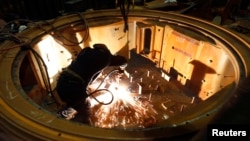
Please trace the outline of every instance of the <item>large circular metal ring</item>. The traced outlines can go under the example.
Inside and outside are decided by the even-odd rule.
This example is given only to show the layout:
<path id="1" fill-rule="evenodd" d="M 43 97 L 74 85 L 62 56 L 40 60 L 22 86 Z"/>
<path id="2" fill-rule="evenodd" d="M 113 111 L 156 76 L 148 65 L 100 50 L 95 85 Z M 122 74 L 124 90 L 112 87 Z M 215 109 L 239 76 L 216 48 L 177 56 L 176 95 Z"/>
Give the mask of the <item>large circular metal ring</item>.
<path id="1" fill-rule="evenodd" d="M 195 131 L 205 127 L 231 98 L 242 92 L 241 85 L 249 76 L 250 72 L 250 57 L 249 44 L 241 38 L 229 31 L 221 27 L 205 21 L 195 18 L 179 14 L 165 12 L 144 10 L 131 10 L 128 17 L 130 21 L 134 21 L 147 18 L 161 20 L 190 29 L 196 30 L 203 34 L 214 38 L 216 42 L 223 45 L 223 48 L 230 58 L 235 71 L 235 79 L 234 86 L 227 90 L 219 92 L 215 96 L 208 99 L 196 107 L 187 112 L 184 112 L 173 119 L 158 123 L 156 126 L 139 130 L 107 129 L 103 129 L 69 121 L 59 118 L 46 110 L 34 104 L 30 98 L 25 95 L 20 83 L 19 76 L 20 65 L 26 54 L 27 53 L 20 48 L 6 49 L 17 44 L 13 41 L 7 41 L 2 44 L 0 50 L 0 98 L 0 125 L 3 130 L 21 139 L 28 140 L 64 140 L 66 141 L 73 140 L 151 140 L 161 138 L 167 138 L 174 137 Z M 72 14 L 59 17 L 55 20 L 49 21 L 53 27 L 49 26 L 44 26 L 44 31 L 32 26 L 19 34 L 29 38 L 31 46 L 40 41 L 42 37 L 53 31 L 53 28 L 69 26 L 80 22 L 79 14 Z M 105 10 L 82 13 L 87 21 L 102 22 L 105 24 L 105 19 L 121 18 L 120 10 Z"/>

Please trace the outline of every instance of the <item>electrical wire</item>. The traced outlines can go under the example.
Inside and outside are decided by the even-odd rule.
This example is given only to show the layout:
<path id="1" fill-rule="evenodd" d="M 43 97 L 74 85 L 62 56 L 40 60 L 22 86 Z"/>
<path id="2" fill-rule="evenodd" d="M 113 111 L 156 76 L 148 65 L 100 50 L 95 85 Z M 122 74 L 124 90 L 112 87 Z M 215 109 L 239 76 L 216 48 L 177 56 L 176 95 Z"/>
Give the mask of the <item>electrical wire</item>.
<path id="1" fill-rule="evenodd" d="M 108 105 L 112 103 L 114 98 L 114 96 L 112 92 L 110 90 L 106 89 L 99 89 L 97 90 L 96 90 L 90 94 L 88 95 L 90 96 L 94 99 L 100 104 L 104 105 Z M 110 93 L 111 95 L 111 100 L 109 102 L 105 103 L 100 101 L 94 96 L 92 95 L 98 92 L 100 91 L 106 91 Z"/>
<path id="2" fill-rule="evenodd" d="M 54 19 L 55 20 L 48 22 L 50 21 L 45 20 L 39 21 L 43 23 L 40 23 L 25 19 L 20 19 L 11 21 L 5 24 L 5 25 L 0 31 L 0 33 L 4 33 L 3 30 L 12 24 L 13 24 L 17 22 L 24 22 L 29 23 L 37 27 L 47 34 L 53 36 L 56 42 L 62 45 L 71 46 L 76 46 L 80 44 L 81 44 L 88 39 L 89 35 L 89 27 L 88 23 L 86 19 L 83 15 L 84 14 L 79 12 L 76 12 L 72 13 L 68 13 L 71 14 L 77 14 L 80 18 L 83 23 L 85 31 L 86 32 L 84 36 L 79 42 L 75 42 L 69 39 L 62 34 L 52 34 L 52 32 L 50 32 L 43 27 L 43 26 L 47 25 L 51 27 L 51 31 L 54 33 L 58 32 L 58 28 L 57 28 L 52 24 L 55 23 L 57 21 L 58 17 Z M 69 44 L 68 44 L 58 40 L 55 36 L 56 35 L 58 36 L 56 37 L 60 37 L 65 40 L 71 43 Z"/>
<path id="3" fill-rule="evenodd" d="M 0 38 L 4 40 L 8 40 L 13 41 L 18 44 L 7 48 L 0 49 L 0 53 L 2 51 L 12 50 L 11 49 L 19 48 L 23 46 L 28 45 L 31 41 L 29 38 L 25 37 L 17 36 L 11 33 L 0 33 Z M 26 41 L 24 41 L 20 38 L 24 38 L 28 40 Z"/>
<path id="4" fill-rule="evenodd" d="M 29 46 L 22 46 L 22 49 L 25 50 L 30 50 L 34 57 L 38 65 L 42 78 L 43 82 L 48 94 L 52 94 L 51 95 L 54 99 L 55 100 L 52 88 L 50 82 L 50 80 L 47 67 L 46 64 L 43 59 L 33 48 L 28 45 Z M 46 104 L 51 104 L 55 103 L 55 101 L 53 102 L 52 102 Z"/>
<path id="5" fill-rule="evenodd" d="M 3 51 L 10 50 L 16 48 L 21 48 L 23 50 L 30 50 L 31 52 L 34 56 L 38 65 L 39 69 L 41 73 L 42 79 L 46 89 L 52 96 L 54 96 L 53 93 L 49 80 L 49 76 L 46 64 L 42 58 L 30 45 L 31 40 L 29 38 L 25 37 L 16 36 L 16 35 L 9 33 L 1 33 L 0 35 L 6 35 L 5 38 L 6 39 L 11 40 L 18 44 L 14 46 L 6 48 L 0 50 L 0 52 Z M 24 38 L 28 39 L 28 41 L 24 41 L 20 38 Z M 44 70 L 43 68 L 44 66 Z"/>
<path id="6" fill-rule="evenodd" d="M 119 69 L 115 69 L 111 71 L 103 78 L 103 79 L 93 92 L 89 93 L 88 96 L 91 96 L 93 98 L 99 103 L 103 105 L 108 105 L 112 103 L 114 98 L 114 96 L 112 92 L 110 90 L 106 89 L 99 89 L 101 85 L 102 85 L 106 78 L 107 78 L 112 74 L 119 71 Z M 111 100 L 109 101 L 110 102 L 104 103 L 100 101 L 94 96 L 92 95 L 98 92 L 100 92 L 101 91 L 106 91 L 110 93 L 111 95 Z M 101 71 L 104 70 L 103 68 Z M 99 70 L 98 74 L 100 72 Z"/>
<path id="7" fill-rule="evenodd" d="M 37 62 L 39 65 L 39 69 L 41 72 L 42 77 L 43 75 L 43 80 L 46 87 L 49 91 L 48 91 L 53 97 L 53 92 L 50 84 L 50 80 L 47 67 L 46 64 L 43 59 L 33 48 L 29 48 L 35 57 Z M 42 65 L 44 67 L 44 69 L 42 69 Z M 42 61 L 42 64 L 41 63 Z"/>
<path id="8" fill-rule="evenodd" d="M 83 16 L 82 13 L 75 13 L 78 14 L 81 19 L 83 22 L 85 26 L 86 32 L 85 36 L 83 37 L 81 41 L 77 42 L 73 42 L 73 41 L 67 38 L 62 34 L 60 34 L 60 38 L 61 37 L 71 43 L 72 43 L 72 45 L 68 44 L 68 46 L 72 46 L 81 44 L 82 43 L 88 39 L 89 35 L 89 28 L 88 24 L 86 20 Z"/>
<path id="9" fill-rule="evenodd" d="M 51 93 L 53 97 L 53 93 L 50 82 L 49 81 L 49 76 L 46 64 L 43 59 L 33 48 L 29 46 L 30 41 L 28 42 L 24 42 L 14 35 L 13 34 L 5 33 L 0 35 L 6 35 L 6 38 L 9 37 L 13 38 L 15 40 L 17 39 L 16 43 L 17 42 L 21 43 L 17 45 L 9 48 L 3 49 L 0 50 L 1 51 L 9 50 L 14 48 L 21 47 L 24 49 L 27 49 L 31 51 L 35 58 L 39 68 L 42 78 L 44 84 L 49 93 Z M 99 89 L 102 84 L 107 77 L 118 70 L 114 70 L 109 73 L 106 76 L 96 89 L 95 91 L 91 92 L 88 96 L 94 97 L 93 98 L 99 103 L 105 105 L 112 103 L 114 97 L 112 92 L 110 90 L 106 89 Z M 77 13 L 80 17 L 83 22 L 84 22 L 86 30 L 86 33 L 82 40 L 78 42 L 74 42 L 67 38 L 61 34 L 60 33 L 60 37 L 61 37 L 67 41 L 71 42 L 73 44 L 67 44 L 59 42 L 57 38 L 55 41 L 56 41 L 62 45 L 73 46 L 78 45 L 82 43 L 88 39 L 89 35 L 89 29 L 88 24 L 86 20 L 81 13 Z M 51 30 L 54 32 L 59 30 L 52 24 L 56 21 L 56 18 L 53 22 L 43 21 L 43 24 L 36 23 L 29 20 L 24 20 L 24 21 L 32 23 L 40 29 L 47 34 L 52 35 L 50 36 L 54 37 L 54 34 L 53 34 L 44 28 L 43 27 L 44 25 L 48 25 L 51 26 Z M 110 93 L 112 98 L 111 98 L 110 102 L 106 103 L 104 103 L 100 101 L 95 97 L 92 95 L 95 93 L 99 92 L 102 91 L 106 91 Z M 97 76 L 103 69 L 99 71 L 92 76 L 91 80 L 88 85 L 92 83 L 94 81 L 93 78 Z M 123 15 L 125 21 L 127 21 L 125 9 L 126 8 L 122 7 Z M 126 29 L 127 31 L 127 24 L 125 24 Z M 7 23 L 6 27 L 8 25 Z M 105 67 L 106 68 L 108 65 Z"/>
<path id="10" fill-rule="evenodd" d="M 45 25 L 47 25 L 51 26 L 52 31 L 55 33 L 59 32 L 58 31 L 58 28 L 54 27 L 53 23 L 58 19 L 56 18 L 51 22 L 49 22 L 45 20 L 43 22 L 44 24 L 40 25 L 42 24 L 37 24 L 35 25 L 41 29 L 41 30 L 50 35 L 54 38 L 56 42 L 62 45 L 71 46 L 76 46 L 80 44 L 81 44 L 88 39 L 89 35 L 89 27 L 86 19 L 83 15 L 82 13 L 77 12 L 73 14 L 77 14 L 83 22 L 85 26 L 86 33 L 84 37 L 79 42 L 75 42 L 70 39 L 69 39 L 62 34 L 52 34 L 52 33 L 47 31 L 47 30 L 42 27 L 45 23 Z M 60 37 L 65 40 L 69 42 L 71 43 L 69 44 L 64 43 L 66 42 L 58 41 L 58 37 Z M 55 37 L 55 35 L 57 35 L 57 37 Z"/>
<path id="11" fill-rule="evenodd" d="M 19 20 L 9 21 L 0 31 L 0 38 L 2 40 L 11 40 L 18 44 L 8 48 L 0 49 L 0 52 L 10 50 L 16 48 L 21 48 L 27 50 L 27 49 L 31 51 L 31 52 L 34 56 L 38 65 L 42 78 L 44 85 L 47 91 L 54 96 L 53 93 L 51 86 L 48 72 L 46 64 L 41 56 L 31 47 L 29 45 L 31 41 L 29 38 L 29 40 L 25 42 L 20 39 L 21 38 L 26 38 L 24 37 L 19 37 L 11 33 L 1 33 L 2 32 L 3 32 L 5 28 L 11 24 L 15 24 L 13 23 L 16 22 Z M 67 38 L 61 34 L 59 34 L 62 38 L 72 43 L 73 44 L 68 44 L 62 43 L 55 38 L 55 41 L 64 46 L 64 45 L 71 46 L 75 46 L 80 44 L 87 40 L 89 36 L 89 29 L 87 21 L 81 13 L 75 13 L 79 15 L 85 26 L 86 32 L 85 36 L 83 37 L 81 41 L 77 42 L 74 42 Z M 58 31 L 58 29 L 52 24 L 57 20 L 56 18 L 51 22 L 45 21 L 41 24 L 28 20 L 18 19 L 20 20 L 19 21 L 26 22 L 33 24 L 45 33 L 54 37 L 54 34 L 53 34 L 44 28 L 43 27 L 44 25 L 48 25 L 51 26 L 51 30 L 54 32 Z"/>
<path id="12" fill-rule="evenodd" d="M 121 13 L 123 17 L 124 23 L 124 27 L 123 31 L 126 32 L 128 29 L 128 15 L 130 6 L 132 2 L 130 1 L 132 0 L 118 0 L 118 4 L 120 8 Z M 124 1 L 127 1 L 127 6 L 125 9 L 125 4 L 126 2 Z"/>
<path id="13" fill-rule="evenodd" d="M 4 30 L 9 26 L 13 24 L 16 24 L 22 22 L 28 23 L 32 23 L 35 22 L 27 19 L 15 19 L 17 20 L 13 20 L 8 22 L 0 29 L 0 33 L 4 33 Z M 12 30 L 11 28 L 10 32 Z M 8 32 L 9 34 L 9 31 Z"/>

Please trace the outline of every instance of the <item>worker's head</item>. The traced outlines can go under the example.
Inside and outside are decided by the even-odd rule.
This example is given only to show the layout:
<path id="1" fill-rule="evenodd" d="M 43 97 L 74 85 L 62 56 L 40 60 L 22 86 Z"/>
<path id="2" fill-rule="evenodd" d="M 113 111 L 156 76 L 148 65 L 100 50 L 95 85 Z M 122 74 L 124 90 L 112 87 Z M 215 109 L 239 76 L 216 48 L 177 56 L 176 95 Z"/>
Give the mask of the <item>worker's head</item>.
<path id="1" fill-rule="evenodd" d="M 97 72 L 103 69 L 108 66 L 120 66 L 127 63 L 127 59 L 125 57 L 118 55 L 112 55 L 106 45 L 102 44 L 95 44 L 94 43 L 93 48 L 87 47 L 82 50 L 78 55 L 76 59 L 81 68 L 84 72 L 83 73 L 88 76 L 92 76 L 93 75 Z"/>

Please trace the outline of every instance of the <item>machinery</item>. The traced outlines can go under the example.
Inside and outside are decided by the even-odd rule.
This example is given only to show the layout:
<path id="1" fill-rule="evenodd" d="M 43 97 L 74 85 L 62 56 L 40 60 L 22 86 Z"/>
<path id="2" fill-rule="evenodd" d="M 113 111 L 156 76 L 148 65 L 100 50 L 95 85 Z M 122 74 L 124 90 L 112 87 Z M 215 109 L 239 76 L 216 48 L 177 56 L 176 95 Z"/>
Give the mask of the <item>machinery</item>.
<path id="1" fill-rule="evenodd" d="M 250 66 L 250 58 L 249 43 L 233 33 L 221 27 L 199 19 L 175 13 L 146 10 L 134 10 L 129 12 L 127 22 L 128 30 L 124 31 L 124 20 L 119 10 L 101 10 L 67 15 L 51 20 L 32 23 L 23 31 L 14 37 L 17 41 L 5 41 L 0 48 L 0 83 L 0 105 L 0 122 L 2 130 L 22 140 L 101 140 L 138 140 L 173 139 L 179 137 L 193 137 L 198 131 L 202 130 L 217 117 L 225 105 L 239 95 L 249 91 L 245 84 L 249 80 Z M 54 101 L 58 98 L 55 91 L 56 81 L 63 68 L 67 67 L 81 49 L 87 46 L 91 46 L 96 43 L 106 44 L 112 53 L 126 56 L 129 61 L 126 67 L 122 67 L 125 73 L 119 74 L 116 68 L 110 67 L 105 69 L 88 88 L 90 92 L 96 89 L 104 90 L 90 96 L 87 100 L 90 104 L 89 117 L 89 123 L 81 122 L 85 114 L 77 114 L 67 120 L 58 116 L 57 111 L 60 105 L 64 105 L 62 100 Z"/>

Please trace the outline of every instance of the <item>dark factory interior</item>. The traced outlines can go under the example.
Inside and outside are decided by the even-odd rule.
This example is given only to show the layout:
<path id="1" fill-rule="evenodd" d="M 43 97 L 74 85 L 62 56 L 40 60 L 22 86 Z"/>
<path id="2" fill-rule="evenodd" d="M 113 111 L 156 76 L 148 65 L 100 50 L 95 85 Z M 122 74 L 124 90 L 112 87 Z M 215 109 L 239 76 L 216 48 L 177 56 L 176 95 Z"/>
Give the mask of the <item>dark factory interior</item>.
<path id="1" fill-rule="evenodd" d="M 238 129 L 250 129 L 250 76 L 250 0 L 245 0 L 0 0 L 0 124 L 0 141 L 53 140 L 149 140 L 189 141 L 208 141 L 208 125 L 236 125 Z M 94 43 L 105 43 L 113 56 L 120 55 L 127 59 L 126 65 L 106 66 L 100 74 L 92 76 L 86 90 L 89 95 L 85 100 L 89 103 L 76 110 L 69 111 L 70 106 L 65 110 L 65 102 L 59 94 L 59 85 L 54 80 L 58 78 L 61 72 L 65 72 L 84 82 L 80 76 L 71 70 L 69 64 L 73 65 L 81 54 L 81 50 L 91 46 L 99 46 Z M 96 63 L 103 60 L 96 60 L 94 55 L 89 57 L 86 64 Z M 64 111 L 73 112 L 64 117 Z M 108 94 L 98 92 L 104 89 Z M 86 110 L 84 106 L 89 106 L 91 110 Z M 125 86 L 129 94 L 123 90 Z M 50 46 L 45 47 L 49 42 Z"/>
<path id="2" fill-rule="evenodd" d="M 249 0 L 208 0 L 204 1 L 200 0 L 173 0 L 173 2 L 170 0 L 168 5 L 164 3 L 164 0 L 133 0 L 135 8 L 145 8 L 153 10 L 171 11 L 175 11 L 184 10 L 180 13 L 192 16 L 213 22 L 222 26 L 238 24 L 237 31 L 246 34 L 249 27 L 248 21 L 249 17 Z M 1 0 L 1 9 L 0 13 L 1 21 L 1 27 L 7 22 L 19 19 L 27 19 L 35 21 L 40 20 L 49 20 L 68 13 L 78 12 L 82 12 L 94 10 L 109 9 L 117 9 L 116 0 L 108 0 L 104 1 L 96 0 L 55 0 L 51 1 L 47 0 L 40 1 L 24 0 L 13 0 L 5 1 Z M 187 8 L 187 4 L 191 4 L 189 8 Z"/>

